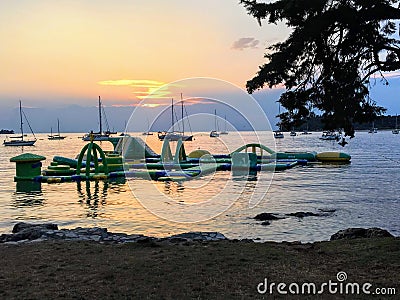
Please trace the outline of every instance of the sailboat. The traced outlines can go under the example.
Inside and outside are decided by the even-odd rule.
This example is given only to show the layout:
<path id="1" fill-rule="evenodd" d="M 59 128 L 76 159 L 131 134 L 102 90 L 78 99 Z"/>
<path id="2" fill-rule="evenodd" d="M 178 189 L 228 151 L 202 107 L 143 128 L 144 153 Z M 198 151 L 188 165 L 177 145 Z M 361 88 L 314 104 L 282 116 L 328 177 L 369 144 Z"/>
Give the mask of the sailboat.
<path id="1" fill-rule="evenodd" d="M 152 135 L 154 134 L 151 132 L 150 131 L 150 126 L 148 117 L 146 117 L 147 121 L 147 128 L 149 129 L 141 134 L 145 136 Z"/>
<path id="2" fill-rule="evenodd" d="M 304 135 L 308 135 L 313 133 L 309 132 L 309 121 L 311 114 L 312 106 L 310 106 L 309 109 L 309 113 L 306 120 L 306 129 L 303 130 L 301 134 Z"/>
<path id="3" fill-rule="evenodd" d="M 306 135 L 313 134 L 307 130 L 309 130 L 308 119 L 307 117 L 306 127 L 307 128 L 302 131 L 301 135 Z"/>
<path id="4" fill-rule="evenodd" d="M 281 122 L 279 122 L 279 130 L 275 130 L 274 133 L 274 138 L 279 139 L 284 138 L 284 135 L 281 129 Z M 280 117 L 280 103 L 279 106 L 279 110 L 278 114 Z"/>
<path id="5" fill-rule="evenodd" d="M 226 115 L 224 117 L 224 122 L 225 120 L 224 125 L 224 130 L 220 132 L 220 135 L 225 135 L 229 134 L 227 130 L 227 126 Z"/>
<path id="6" fill-rule="evenodd" d="M 297 134 L 295 130 L 294 129 L 293 127 L 290 133 L 290 136 L 295 137 L 293 136 L 297 136 Z"/>
<path id="7" fill-rule="evenodd" d="M 49 140 L 62 140 L 66 138 L 66 136 L 61 136 L 60 133 L 59 119 L 57 119 L 57 124 L 58 134 L 53 135 L 52 131 L 52 127 L 51 129 L 51 133 L 48 137 Z"/>
<path id="8" fill-rule="evenodd" d="M 102 111 L 104 115 L 105 122 L 107 129 L 108 130 L 104 131 L 104 134 L 108 134 L 109 135 L 113 134 L 117 134 L 117 132 L 113 130 L 111 130 L 109 125 L 106 113 L 104 109 L 104 107 L 102 107 Z"/>
<path id="9" fill-rule="evenodd" d="M 374 126 L 374 122 L 372 122 L 372 128 L 367 132 L 370 133 L 377 133 L 378 132 L 376 127 Z"/>
<path id="10" fill-rule="evenodd" d="M 185 135 L 184 128 L 184 119 L 183 121 L 184 115 L 184 105 L 182 97 L 182 92 L 181 94 L 181 106 L 182 126 L 182 131 L 175 131 L 174 128 L 174 107 L 173 98 L 171 101 L 171 127 L 171 131 L 158 132 L 158 136 L 159 140 L 164 141 L 162 140 L 167 139 L 170 141 L 179 141 L 177 140 L 181 139 L 184 141 L 192 141 L 193 139 L 193 135 Z"/>
<path id="11" fill-rule="evenodd" d="M 396 123 L 394 131 L 393 129 L 392 132 L 394 134 L 399 134 L 399 131 L 397 121 L 397 113 L 396 115 L 396 119 L 395 117 Z"/>
<path id="12" fill-rule="evenodd" d="M 218 128 L 217 122 L 217 118 L 216 109 L 214 112 L 215 119 L 214 126 L 215 130 L 212 130 L 210 133 L 210 137 L 219 137 Z"/>
<path id="13" fill-rule="evenodd" d="M 103 133 L 102 128 L 102 111 L 101 100 L 100 95 L 98 99 L 99 109 L 99 132 L 95 133 L 92 131 L 89 133 L 85 134 L 82 138 L 83 141 L 91 141 L 91 138 L 93 138 L 93 141 L 107 141 L 109 137 L 110 134 L 106 133 Z"/>
<path id="14" fill-rule="evenodd" d="M 309 130 L 308 119 L 307 120 L 306 127 L 307 128 L 302 131 L 301 135 L 306 135 L 313 134 L 307 130 Z"/>
<path id="15" fill-rule="evenodd" d="M 32 129 L 25 115 L 24 113 L 24 115 L 30 129 L 35 139 L 31 140 L 24 140 L 23 124 L 23 120 L 22 115 L 23 114 L 21 101 L 19 101 L 19 102 L 20 126 L 21 134 L 20 136 L 10 137 L 11 140 L 4 140 L 3 145 L 6 146 L 32 146 L 36 143 L 36 138 Z"/>

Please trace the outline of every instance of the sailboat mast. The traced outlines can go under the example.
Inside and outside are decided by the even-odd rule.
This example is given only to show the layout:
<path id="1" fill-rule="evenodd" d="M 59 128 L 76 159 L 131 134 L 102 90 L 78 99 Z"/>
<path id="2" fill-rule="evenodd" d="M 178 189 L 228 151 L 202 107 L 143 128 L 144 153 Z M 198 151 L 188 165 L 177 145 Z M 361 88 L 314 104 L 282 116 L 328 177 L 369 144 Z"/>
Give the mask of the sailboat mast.
<path id="1" fill-rule="evenodd" d="M 60 136 L 60 130 L 59 123 L 59 119 L 57 119 L 57 124 L 58 132 L 58 136 Z"/>
<path id="2" fill-rule="evenodd" d="M 278 111 L 278 115 L 280 120 L 280 114 L 281 114 L 280 110 L 281 106 L 280 108 L 280 103 L 279 101 Z M 282 131 L 281 120 L 279 122 L 279 130 Z"/>
<path id="3" fill-rule="evenodd" d="M 181 114 L 182 118 L 181 116 L 182 124 L 182 133 L 184 136 L 184 112 L 183 101 L 183 97 L 181 92 Z"/>
<path id="4" fill-rule="evenodd" d="M 174 130 L 174 110 L 173 97 L 171 100 L 171 113 L 172 111 L 171 118 L 171 127 L 173 133 Z"/>
<path id="5" fill-rule="evenodd" d="M 214 113 L 215 115 L 215 120 L 214 121 L 215 125 L 215 129 L 217 132 L 217 121 L 216 108 Z"/>
<path id="6" fill-rule="evenodd" d="M 20 125 L 21 137 L 22 141 L 24 136 L 23 129 L 23 125 L 22 112 L 22 108 L 21 99 L 19 102 L 20 121 Z"/>
<path id="7" fill-rule="evenodd" d="M 99 130 L 100 128 L 99 133 L 102 134 L 102 121 L 101 106 L 101 99 L 99 95 L 99 101 L 98 99 L 99 105 Z"/>
<path id="8" fill-rule="evenodd" d="M 224 130 L 226 133 L 227 129 L 226 116 L 226 113 L 224 117 L 225 122 L 225 126 Z"/>

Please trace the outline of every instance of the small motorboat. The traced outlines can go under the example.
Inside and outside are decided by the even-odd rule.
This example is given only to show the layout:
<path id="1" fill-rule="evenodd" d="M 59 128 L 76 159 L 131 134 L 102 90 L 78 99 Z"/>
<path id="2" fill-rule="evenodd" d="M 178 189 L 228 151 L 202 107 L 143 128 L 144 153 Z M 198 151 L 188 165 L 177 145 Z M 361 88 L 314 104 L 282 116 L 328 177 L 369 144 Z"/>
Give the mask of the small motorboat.
<path id="1" fill-rule="evenodd" d="M 143 132 L 142 135 L 144 136 L 153 135 L 153 133 L 151 132 Z"/>
<path id="2" fill-rule="evenodd" d="M 213 138 L 215 137 L 219 137 L 219 133 L 217 131 L 213 130 L 214 131 L 211 131 L 209 136 Z"/>
<path id="3" fill-rule="evenodd" d="M 321 134 L 323 135 L 318 139 L 325 140 L 332 140 L 339 141 L 340 137 L 341 136 L 337 133 L 333 131 L 325 131 Z"/>
<path id="4" fill-rule="evenodd" d="M 283 132 L 282 132 L 278 130 L 276 131 L 274 131 L 274 138 L 278 139 L 283 138 L 284 138 L 284 136 Z"/>

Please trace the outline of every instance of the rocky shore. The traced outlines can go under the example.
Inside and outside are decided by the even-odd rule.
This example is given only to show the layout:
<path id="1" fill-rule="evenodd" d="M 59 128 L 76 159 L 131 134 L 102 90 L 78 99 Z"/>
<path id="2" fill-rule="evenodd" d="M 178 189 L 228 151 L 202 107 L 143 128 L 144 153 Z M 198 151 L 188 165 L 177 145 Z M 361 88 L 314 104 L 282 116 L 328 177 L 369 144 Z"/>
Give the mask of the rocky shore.
<path id="1" fill-rule="evenodd" d="M 180 242 L 207 241 L 214 241 L 225 240 L 226 238 L 223 234 L 216 232 L 191 232 L 173 235 L 165 238 L 159 238 L 151 237 L 140 234 L 134 234 L 116 233 L 108 232 L 107 228 L 93 227 L 95 228 L 86 228 L 78 227 L 74 229 L 59 229 L 57 224 L 48 223 L 40 224 L 34 224 L 22 222 L 15 224 L 12 230 L 12 234 L 2 234 L 0 237 L 0 243 L 8 245 L 14 245 L 28 243 L 33 243 L 45 241 L 88 241 L 104 243 L 134 243 L 157 242 L 164 242 L 164 241 L 173 243 Z"/>
<path id="2" fill-rule="evenodd" d="M 33 243 L 45 241 L 87 241 L 103 243 L 134 243 L 157 242 L 168 242 L 172 243 L 187 242 L 202 242 L 228 240 L 223 234 L 218 232 L 190 232 L 173 235 L 169 237 L 161 238 L 152 237 L 139 234 L 129 234 L 108 232 L 107 228 L 94 227 L 92 228 L 86 228 L 78 227 L 74 229 L 59 229 L 57 224 L 49 223 L 37 224 L 20 222 L 15 224 L 12 230 L 12 234 L 4 234 L 0 235 L 0 243 L 8 245 L 15 245 L 27 243 Z M 382 237 L 393 237 L 393 235 L 387 231 L 379 228 L 371 228 L 367 229 L 361 228 L 349 228 L 339 231 L 331 236 L 331 240 Z M 280 218 L 268 213 L 263 213 L 255 217 L 255 219 L 266 221 L 267 220 L 275 220 Z M 253 240 L 243 240 L 249 242 Z"/>

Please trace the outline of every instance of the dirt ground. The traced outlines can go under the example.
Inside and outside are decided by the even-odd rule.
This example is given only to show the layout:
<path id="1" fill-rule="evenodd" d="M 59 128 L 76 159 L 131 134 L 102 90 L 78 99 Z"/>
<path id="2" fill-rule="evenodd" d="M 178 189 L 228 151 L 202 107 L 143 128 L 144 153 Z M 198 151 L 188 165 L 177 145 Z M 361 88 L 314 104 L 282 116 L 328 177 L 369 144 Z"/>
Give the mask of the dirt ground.
<path id="1" fill-rule="evenodd" d="M 338 272 L 345 272 L 348 278 L 342 283 L 372 283 L 370 290 L 373 294 L 376 288 L 396 288 L 396 296 L 387 295 L 383 298 L 396 299 L 400 292 L 400 238 L 378 238 L 369 239 L 344 240 L 307 244 L 285 243 L 260 243 L 236 241 L 202 242 L 175 244 L 150 242 L 125 244 L 103 244 L 92 242 L 45 242 L 17 245 L 0 245 L 1 268 L 0 273 L 0 299 L 7 299 L 159 299 L 244 299 L 285 297 L 275 289 L 271 293 L 259 294 L 256 287 L 263 291 L 266 278 L 268 283 L 286 283 L 286 292 L 290 283 L 312 283 L 319 285 L 330 280 L 339 283 L 337 276 Z M 365 299 L 366 294 L 356 295 L 330 294 L 326 287 L 318 299 L 332 298 Z M 315 299 L 315 296 L 308 295 L 305 297 Z M 297 294 L 292 299 L 301 297 Z"/>

